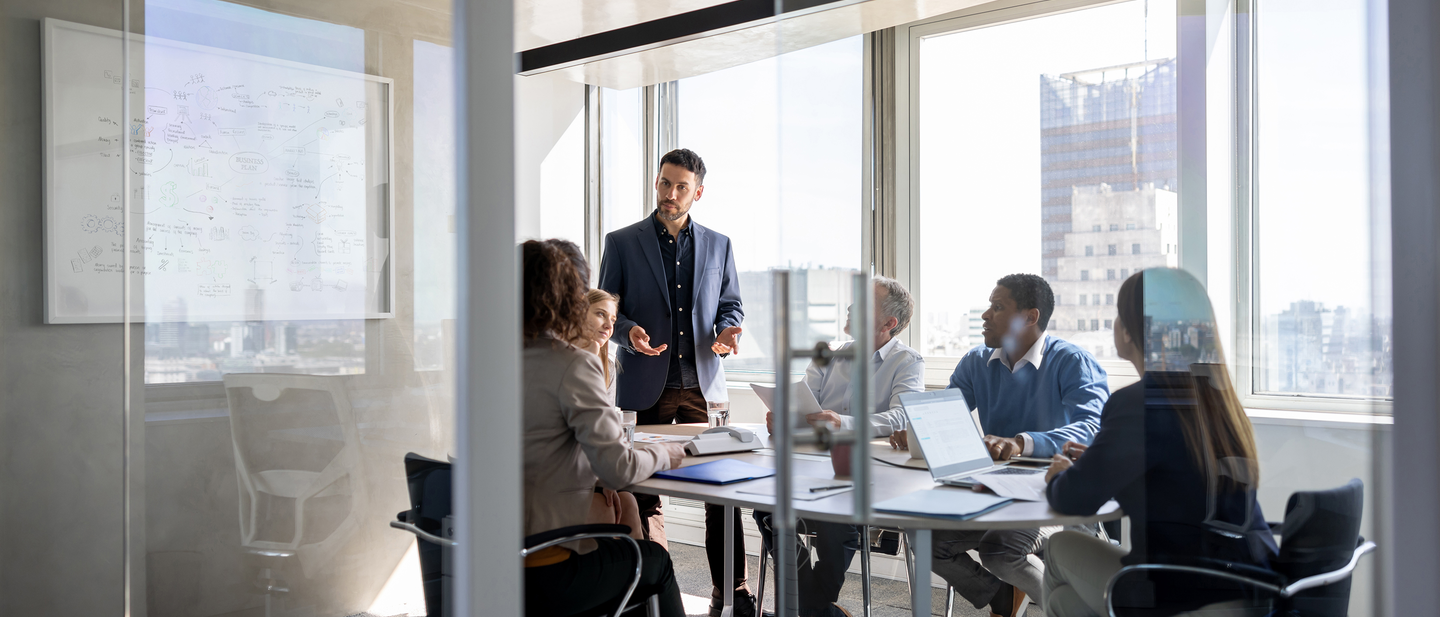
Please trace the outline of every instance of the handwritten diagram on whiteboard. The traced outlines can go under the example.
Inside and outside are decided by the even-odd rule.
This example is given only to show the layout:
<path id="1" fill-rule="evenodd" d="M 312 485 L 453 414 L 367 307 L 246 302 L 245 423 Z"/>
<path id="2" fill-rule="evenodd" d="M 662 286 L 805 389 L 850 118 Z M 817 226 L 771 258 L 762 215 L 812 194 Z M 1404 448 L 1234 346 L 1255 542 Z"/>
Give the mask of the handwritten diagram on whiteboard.
<path id="1" fill-rule="evenodd" d="M 47 322 L 52 323 L 121 322 L 125 257 L 129 256 L 133 320 L 159 321 L 162 306 L 182 299 L 186 314 L 165 316 L 198 321 L 389 317 L 391 304 L 390 226 L 390 80 L 365 75 L 132 34 L 131 82 L 123 84 L 119 32 L 53 20 L 45 20 Z M 131 116 L 121 116 L 121 88 L 131 93 Z M 129 132 L 130 150 L 122 155 L 122 131 Z M 128 194 L 122 187 L 122 167 L 131 179 Z"/>

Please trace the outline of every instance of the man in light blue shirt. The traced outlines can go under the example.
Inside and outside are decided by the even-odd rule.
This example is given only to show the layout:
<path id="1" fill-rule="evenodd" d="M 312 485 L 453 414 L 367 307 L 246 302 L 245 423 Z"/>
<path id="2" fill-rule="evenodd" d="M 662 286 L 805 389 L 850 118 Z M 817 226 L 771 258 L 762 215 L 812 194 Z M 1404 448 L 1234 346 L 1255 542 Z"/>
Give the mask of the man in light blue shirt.
<path id="1" fill-rule="evenodd" d="M 882 437 L 904 429 L 906 422 L 900 399 L 902 393 L 924 391 L 924 360 L 920 354 L 894 337 L 907 326 L 913 305 L 913 298 L 896 280 L 875 276 L 876 300 L 875 350 L 872 356 L 874 406 L 871 411 L 872 435 Z M 853 374 L 849 359 L 837 359 L 822 367 L 812 362 L 807 369 L 804 381 L 815 395 L 822 411 L 807 418 L 811 423 L 827 421 L 843 429 L 853 429 L 853 416 L 850 410 L 851 398 L 850 386 Z M 848 350 L 853 343 L 846 341 L 839 350 Z M 898 320 L 896 314 L 905 315 L 905 321 Z M 849 333 L 848 314 L 845 333 Z"/>
<path id="2" fill-rule="evenodd" d="M 896 280 L 876 276 L 874 280 L 874 352 L 870 359 L 873 376 L 872 434 L 884 436 L 905 427 L 905 417 L 899 401 L 899 395 L 909 392 L 923 392 L 924 361 L 921 355 L 894 337 L 907 327 L 913 313 L 913 297 Z M 835 605 L 843 585 L 846 571 L 861 540 L 859 527 L 847 524 L 800 520 L 797 528 L 804 533 L 813 534 L 810 544 L 813 551 L 800 553 L 798 573 L 798 601 L 800 617 L 847 615 Z M 849 360 L 836 360 L 823 367 L 811 363 L 806 372 L 805 382 L 815 394 L 822 411 L 806 417 L 811 423 L 828 422 L 837 427 L 854 428 L 850 409 L 852 368 Z M 767 553 L 773 545 L 767 512 L 756 511 L 754 515 Z M 767 426 L 773 430 L 773 414 L 766 413 Z M 845 333 L 850 334 L 848 314 Z"/>
<path id="3" fill-rule="evenodd" d="M 987 448 L 997 462 L 1021 456 L 1051 458 L 1068 440 L 1088 445 L 1099 430 L 1100 413 L 1109 395 L 1106 373 L 1089 353 L 1077 346 L 1045 333 L 1054 305 L 1054 295 L 1045 279 L 1031 274 L 1013 274 L 1000 279 L 992 293 L 988 310 L 982 315 L 984 344 L 966 353 L 956 367 L 948 387 L 960 389 L 969 405 L 978 412 Z M 1061 526 L 1024 530 L 936 531 L 933 569 L 978 609 L 989 603 L 992 614 L 1013 617 L 1026 594 L 1039 602 L 1042 587 L 1043 563 L 1034 555 Z M 978 564 L 966 552 L 973 549 L 981 556 Z"/>

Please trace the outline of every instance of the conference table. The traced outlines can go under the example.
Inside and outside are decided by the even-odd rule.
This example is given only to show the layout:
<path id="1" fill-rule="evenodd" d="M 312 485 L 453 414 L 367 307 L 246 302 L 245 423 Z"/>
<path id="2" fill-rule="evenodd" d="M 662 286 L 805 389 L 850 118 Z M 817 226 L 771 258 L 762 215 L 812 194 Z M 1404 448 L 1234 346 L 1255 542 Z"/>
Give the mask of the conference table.
<path id="1" fill-rule="evenodd" d="M 1050 526 L 1073 526 L 1120 519 L 1124 514 L 1113 500 L 1095 514 L 1086 516 L 1067 515 L 1054 511 L 1046 502 L 1015 502 L 967 521 L 913 516 L 874 512 L 868 524 L 872 527 L 899 528 L 909 533 L 914 554 L 914 576 L 911 585 L 913 615 L 931 615 L 931 532 L 936 530 L 1022 529 Z M 732 552 L 734 544 L 734 507 L 772 510 L 775 503 L 773 495 L 742 493 L 754 481 L 715 485 L 657 478 L 650 478 L 625 489 L 632 492 L 692 499 L 725 507 L 725 547 Z M 920 490 L 952 491 L 969 489 L 942 486 L 935 483 L 921 461 L 910 460 L 908 453 L 895 451 L 885 442 L 878 440 L 871 445 L 871 458 L 882 460 L 871 462 L 872 504 Z M 793 509 L 797 518 L 842 523 L 853 523 L 853 493 L 845 492 L 812 501 L 793 500 Z M 826 478 L 835 476 L 828 455 L 808 446 L 796 446 L 792 464 L 793 475 Z M 727 458 L 763 467 L 776 468 L 775 450 L 766 449 L 708 456 L 686 456 L 681 467 Z M 708 428 L 706 424 L 676 424 L 672 425 L 640 425 L 636 430 L 646 433 L 681 436 L 697 435 Z M 725 590 L 726 615 L 730 613 L 733 590 Z M 727 552 L 725 572 L 732 572 L 734 555 Z"/>

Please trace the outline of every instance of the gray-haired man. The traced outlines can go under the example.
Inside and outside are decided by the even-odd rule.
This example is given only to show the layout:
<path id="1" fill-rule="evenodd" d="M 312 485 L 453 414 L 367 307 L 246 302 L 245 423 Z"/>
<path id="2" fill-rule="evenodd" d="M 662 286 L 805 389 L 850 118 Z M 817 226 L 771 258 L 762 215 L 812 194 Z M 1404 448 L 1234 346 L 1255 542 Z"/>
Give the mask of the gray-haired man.
<path id="1" fill-rule="evenodd" d="M 874 277 L 874 352 L 871 358 L 874 384 L 872 418 L 873 435 L 884 436 L 905 427 L 905 417 L 898 398 L 902 393 L 923 391 L 924 360 L 921 355 L 895 337 L 907 327 L 913 314 L 914 302 L 909 292 L 895 280 L 884 277 Z M 801 520 L 798 529 L 814 536 L 811 542 L 816 561 L 807 564 L 808 555 L 802 552 L 798 574 L 799 615 L 803 617 L 847 614 L 835 604 L 843 585 L 845 573 L 861 540 L 859 527 L 846 524 Z M 816 395 L 823 411 L 808 416 L 811 422 L 827 421 L 838 427 L 853 427 L 853 419 L 850 411 L 852 370 L 849 360 L 838 360 L 822 367 L 812 363 L 807 369 L 805 382 Z M 770 513 L 756 511 L 754 515 L 766 550 L 771 550 L 773 538 L 766 520 Z M 767 427 L 773 424 L 773 415 L 767 414 Z M 844 332 L 850 333 L 849 315 Z"/>

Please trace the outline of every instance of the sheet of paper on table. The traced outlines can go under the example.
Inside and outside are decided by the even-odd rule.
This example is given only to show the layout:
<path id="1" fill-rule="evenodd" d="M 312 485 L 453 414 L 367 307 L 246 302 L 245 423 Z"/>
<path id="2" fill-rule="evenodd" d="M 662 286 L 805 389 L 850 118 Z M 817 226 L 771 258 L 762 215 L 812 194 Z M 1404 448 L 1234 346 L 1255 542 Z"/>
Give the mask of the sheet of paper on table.
<path id="1" fill-rule="evenodd" d="M 853 490 L 853 482 L 831 478 L 824 478 L 804 476 L 793 476 L 792 481 L 792 495 L 794 500 L 813 501 L 838 494 L 847 493 Z M 775 495 L 775 481 L 773 477 L 751 482 L 736 491 L 740 493 L 771 496 Z M 810 489 L 824 489 L 813 491 Z"/>
<path id="2" fill-rule="evenodd" d="M 671 435 L 636 432 L 634 442 L 637 443 L 688 443 L 694 436 L 676 435 Z"/>
<path id="3" fill-rule="evenodd" d="M 1046 500 L 1045 490 L 1046 486 L 1045 474 L 1037 473 L 1026 475 L 997 475 L 993 474 L 983 475 L 974 479 L 978 483 L 1001 496 L 1018 500 L 1042 502 Z"/>

